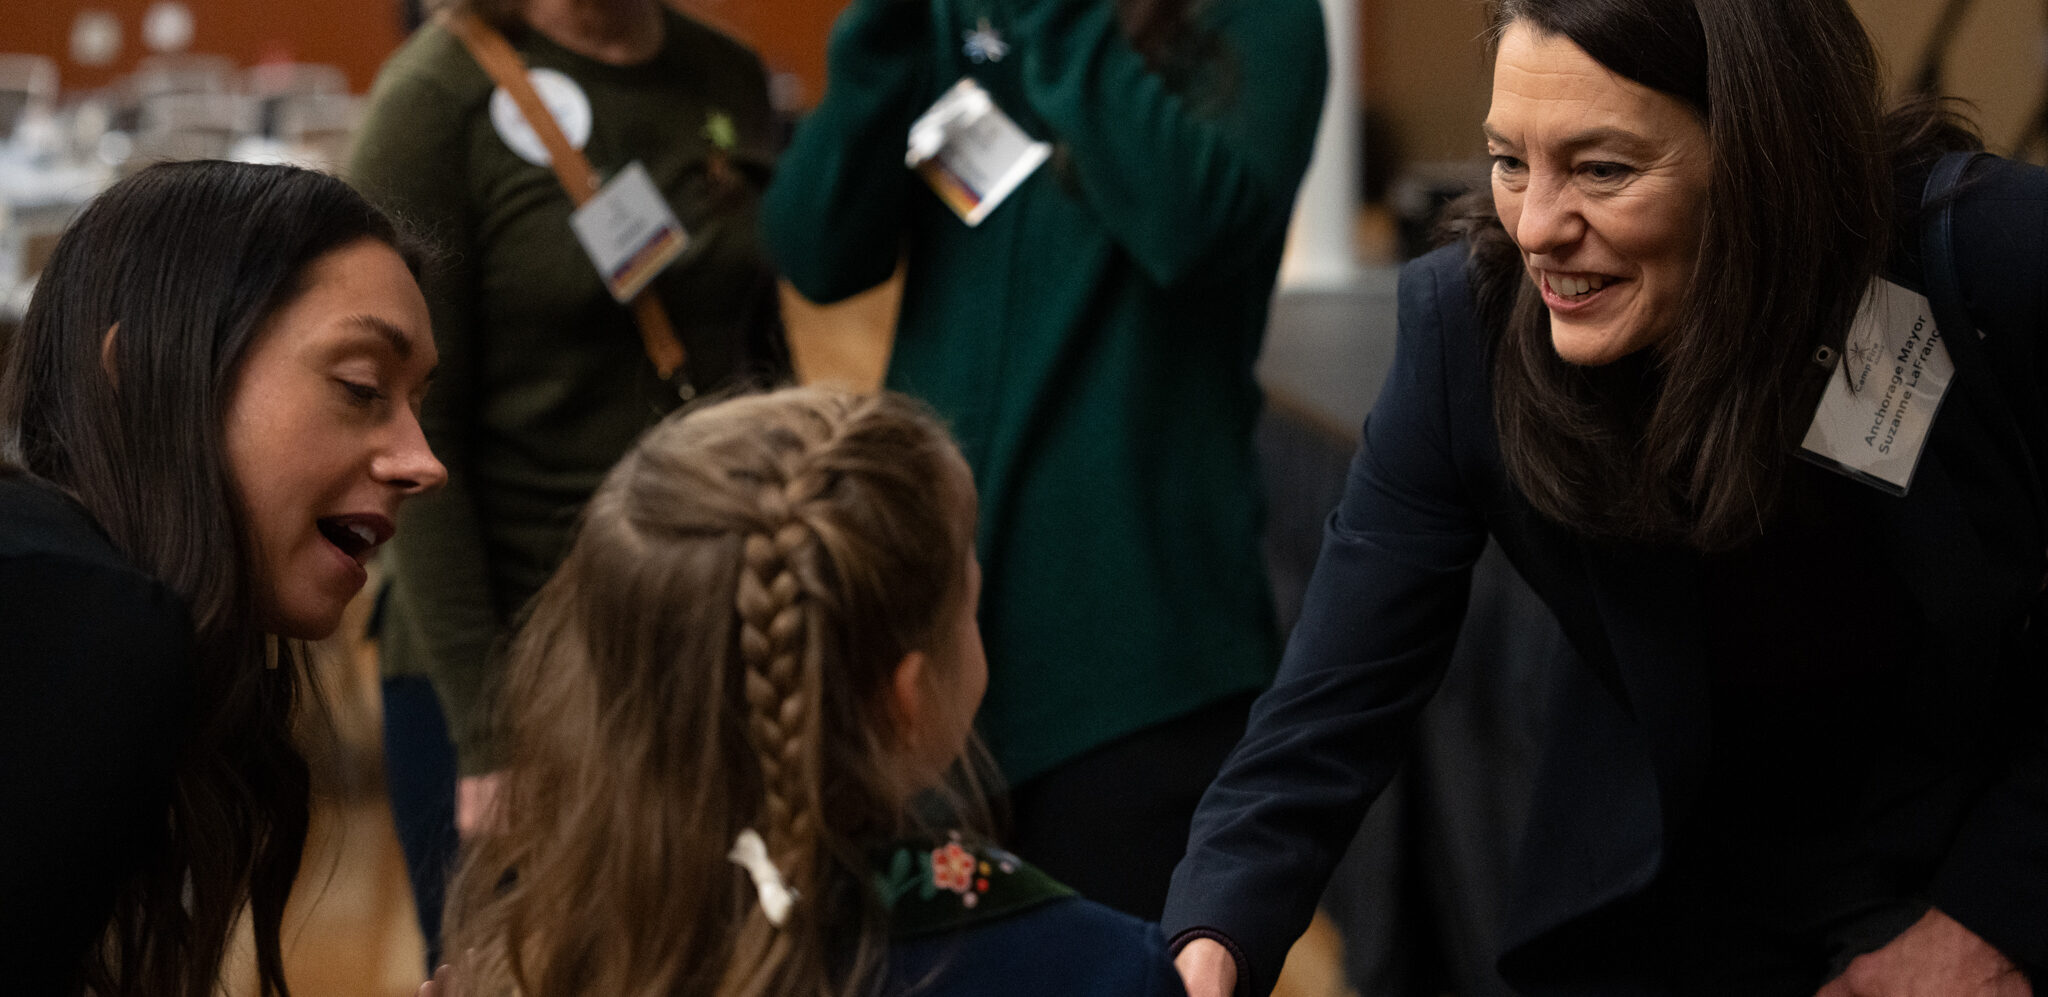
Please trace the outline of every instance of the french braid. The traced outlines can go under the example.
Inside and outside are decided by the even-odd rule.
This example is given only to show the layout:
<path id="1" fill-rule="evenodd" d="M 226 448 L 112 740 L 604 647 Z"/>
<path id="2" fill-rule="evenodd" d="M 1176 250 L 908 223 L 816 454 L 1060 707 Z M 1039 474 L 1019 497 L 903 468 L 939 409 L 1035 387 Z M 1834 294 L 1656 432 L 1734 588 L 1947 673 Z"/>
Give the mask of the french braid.
<path id="1" fill-rule="evenodd" d="M 809 514 L 830 517 L 826 509 L 814 509 L 832 476 L 825 464 L 850 415 L 846 398 L 800 414 L 767 432 L 769 466 L 738 477 L 755 480 L 756 521 L 743 540 L 735 596 L 746 736 L 761 771 L 759 827 L 771 861 L 800 900 L 790 917 L 809 921 L 817 916 L 824 857 L 818 848 L 821 816 L 824 607 L 831 599 L 818 580 L 821 563 L 830 557 Z M 787 925 L 763 928 L 764 913 L 747 915 L 752 929 L 742 932 L 724 992 L 751 997 L 773 993 L 790 970 L 789 960 L 817 956 L 815 949 L 799 955 Z"/>
<path id="2" fill-rule="evenodd" d="M 815 840 L 819 658 L 811 636 L 815 600 L 809 598 L 791 561 L 816 556 L 816 536 L 801 520 L 790 519 L 745 539 L 736 596 L 748 718 L 747 737 L 757 753 L 762 773 L 764 833 L 770 855 L 788 878 L 803 878 L 796 866 Z M 764 513 L 780 504 L 770 501 Z"/>
<path id="3" fill-rule="evenodd" d="M 872 849 L 922 821 L 905 811 L 891 757 L 899 750 L 886 704 L 896 667 L 913 651 L 939 651 L 960 605 L 972 543 L 973 483 L 943 425 L 909 398 L 792 389 L 700 407 L 653 428 L 605 480 L 562 566 L 537 597 L 510 654 L 505 694 L 515 735 L 502 832 L 482 839 L 465 858 L 451 909 L 450 950 L 465 953 L 466 981 L 479 995 L 599 993 L 619 997 L 856 997 L 872 993 L 887 950 L 888 918 L 871 886 Z M 749 873 L 729 857 L 747 830 L 758 832 L 779 878 L 798 896 L 785 921 L 772 923 Z"/>

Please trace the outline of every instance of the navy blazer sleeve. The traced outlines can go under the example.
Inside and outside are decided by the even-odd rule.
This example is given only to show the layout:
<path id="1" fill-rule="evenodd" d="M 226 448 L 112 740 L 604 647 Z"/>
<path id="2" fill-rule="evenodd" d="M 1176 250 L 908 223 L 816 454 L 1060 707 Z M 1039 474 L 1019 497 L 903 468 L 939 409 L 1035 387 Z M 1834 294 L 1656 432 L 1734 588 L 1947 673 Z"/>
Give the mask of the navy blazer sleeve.
<path id="1" fill-rule="evenodd" d="M 2030 446 L 2036 476 L 2048 467 L 2048 426 L 2042 423 L 2044 395 L 2048 395 L 2048 351 L 2041 340 L 2048 331 L 2048 171 L 2003 159 L 1979 159 L 1955 205 L 1954 239 L 1957 267 L 1970 315 L 1983 334 L 1982 347 Z M 2016 751 L 2005 774 L 1976 805 L 1932 883 L 1933 904 L 2037 975 L 2048 973 L 2048 716 L 2043 716 L 2031 743 Z M 2036 681 L 2044 682 L 2043 636 L 2020 645 L 2033 659 L 2020 665 L 2036 670 Z M 2038 601 L 2032 628 L 2037 635 L 2048 622 Z"/>
<path id="2" fill-rule="evenodd" d="M 1246 735 L 1200 803 L 1187 854 L 1175 872 L 1162 927 L 1176 940 L 1194 931 L 1222 936 L 1239 951 L 1243 989 L 1256 994 L 1271 989 L 1290 944 L 1304 931 L 1332 869 L 1353 837 L 1367 807 L 1396 772 L 1417 715 L 1442 680 L 1465 609 L 1471 570 L 1486 541 L 1484 523 L 1459 457 L 1474 420 L 1488 427 L 1483 355 L 1465 284 L 1463 249 L 1453 245 L 1407 265 L 1399 284 L 1399 330 L 1394 363 L 1364 430 L 1340 506 L 1332 515 L 1299 620 L 1272 688 L 1256 702 Z"/>

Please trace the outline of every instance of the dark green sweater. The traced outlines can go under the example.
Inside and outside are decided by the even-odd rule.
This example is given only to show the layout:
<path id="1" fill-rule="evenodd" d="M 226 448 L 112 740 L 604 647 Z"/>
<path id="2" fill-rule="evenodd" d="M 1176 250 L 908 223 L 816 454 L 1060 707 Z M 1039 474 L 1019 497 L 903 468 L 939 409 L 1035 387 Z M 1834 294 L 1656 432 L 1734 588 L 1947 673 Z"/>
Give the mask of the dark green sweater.
<path id="1" fill-rule="evenodd" d="M 855 0 L 834 31 L 826 96 L 785 154 L 762 215 L 773 255 L 795 285 L 813 300 L 833 301 L 885 280 L 902 251 L 909 264 L 888 384 L 930 401 L 951 423 L 974 469 L 981 496 L 980 544 L 987 580 L 981 613 L 992 673 L 980 727 L 1012 782 L 1027 779 L 1104 742 L 1267 682 L 1278 642 L 1259 546 L 1262 510 L 1251 436 L 1262 399 L 1253 374 L 1292 201 L 1311 152 L 1325 82 L 1325 42 L 1317 0 L 1213 0 L 1197 12 L 1217 46 L 1194 59 L 1178 88 L 1151 72 L 1119 31 L 1111 0 Z M 1056 145 L 1055 156 L 975 229 L 963 225 L 903 163 L 909 123 L 963 74 L 974 75 L 1026 132 Z M 1011 48 L 1000 62 L 970 63 L 961 43 L 985 18 Z"/>
<path id="2" fill-rule="evenodd" d="M 551 170 L 522 160 L 499 138 L 487 111 L 494 85 L 453 36 L 433 24 L 417 32 L 382 70 L 349 162 L 349 177 L 379 203 L 418 226 L 446 252 L 424 283 L 442 361 L 422 418 L 430 443 L 450 472 L 446 489 L 408 503 L 387 554 L 392 586 L 380 639 L 387 674 L 428 674 L 441 695 L 466 773 L 488 770 L 499 760 L 485 704 L 496 677 L 490 651 L 514 615 L 557 565 L 578 511 L 606 472 L 642 431 L 679 403 L 677 386 L 661 381 L 646 358 L 632 314 L 611 299 L 569 228 L 570 203 Z M 670 15 L 661 52 L 645 63 L 622 68 L 582 57 L 529 30 L 509 36 L 530 67 L 556 69 L 577 82 L 592 103 L 592 134 L 583 152 L 603 179 L 635 160 L 642 161 L 690 235 L 690 247 L 655 283 L 690 354 L 689 375 L 701 387 L 723 381 L 739 363 L 743 331 L 773 322 L 773 284 L 757 236 L 756 212 L 774 141 L 764 72 L 756 56 L 734 41 L 684 17 Z M 738 142 L 726 157 L 736 181 L 720 183 L 711 156 L 722 119 Z"/>

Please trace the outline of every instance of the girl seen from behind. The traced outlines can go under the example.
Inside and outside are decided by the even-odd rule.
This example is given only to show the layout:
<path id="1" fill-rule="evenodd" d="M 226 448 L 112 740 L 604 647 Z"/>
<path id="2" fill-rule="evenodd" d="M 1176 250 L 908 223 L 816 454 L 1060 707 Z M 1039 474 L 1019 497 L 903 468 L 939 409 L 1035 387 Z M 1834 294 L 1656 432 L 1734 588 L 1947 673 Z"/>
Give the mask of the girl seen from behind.
<path id="1" fill-rule="evenodd" d="M 966 463 L 933 416 L 905 398 L 794 389 L 733 400 L 665 420 L 630 451 L 593 497 L 567 560 L 539 595 L 511 653 L 505 705 L 513 742 L 499 833 L 480 838 L 453 885 L 449 952 L 465 954 L 456 975 L 463 994 L 763 995 L 770 994 L 1181 994 L 1155 928 L 1083 900 L 1010 855 L 981 845 L 979 798 L 960 763 L 987 676 L 975 614 L 980 578 L 973 552 L 975 495 Z"/>

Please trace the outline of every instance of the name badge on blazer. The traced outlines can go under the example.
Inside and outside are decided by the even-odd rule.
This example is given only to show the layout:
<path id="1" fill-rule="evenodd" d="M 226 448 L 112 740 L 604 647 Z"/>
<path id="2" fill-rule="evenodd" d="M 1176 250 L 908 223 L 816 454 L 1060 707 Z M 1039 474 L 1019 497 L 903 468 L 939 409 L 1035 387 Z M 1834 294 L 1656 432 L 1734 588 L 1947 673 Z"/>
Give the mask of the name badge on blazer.
<path id="1" fill-rule="evenodd" d="M 961 79 L 911 125 L 905 163 L 919 174 L 947 206 L 969 226 L 976 226 L 1050 157 L 1051 145 L 1031 139 L 994 101 L 992 96 L 971 77 Z"/>
<path id="2" fill-rule="evenodd" d="M 1953 376 L 1954 366 L 1925 296 L 1881 278 L 1872 285 L 1860 307 L 1800 450 L 1801 456 L 1898 497 L 1906 494 L 1929 432 Z"/>

